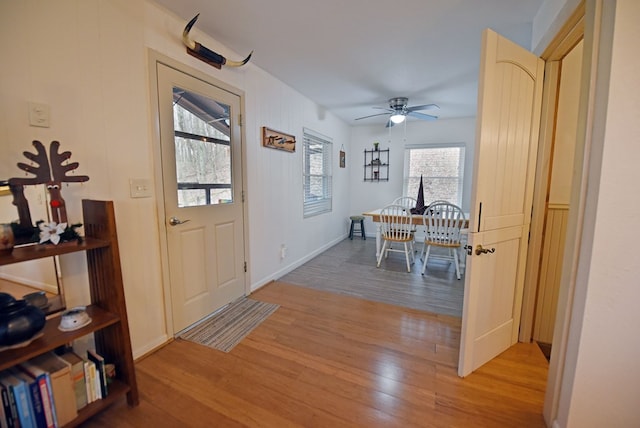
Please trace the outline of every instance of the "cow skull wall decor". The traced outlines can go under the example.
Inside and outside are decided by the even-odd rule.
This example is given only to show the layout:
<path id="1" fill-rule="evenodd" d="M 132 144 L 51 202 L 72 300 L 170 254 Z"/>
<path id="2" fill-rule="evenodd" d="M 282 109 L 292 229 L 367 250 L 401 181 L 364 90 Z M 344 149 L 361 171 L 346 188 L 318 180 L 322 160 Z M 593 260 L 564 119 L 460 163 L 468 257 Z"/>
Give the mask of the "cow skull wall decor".
<path id="1" fill-rule="evenodd" d="M 228 60 L 221 55 L 207 48 L 198 42 L 193 41 L 189 37 L 189 32 L 199 17 L 199 13 L 185 26 L 182 38 L 183 42 L 187 48 L 187 53 L 213 66 L 219 70 L 223 64 L 229 67 L 239 67 L 245 65 L 250 59 L 253 53 L 253 51 L 242 61 L 234 61 Z"/>

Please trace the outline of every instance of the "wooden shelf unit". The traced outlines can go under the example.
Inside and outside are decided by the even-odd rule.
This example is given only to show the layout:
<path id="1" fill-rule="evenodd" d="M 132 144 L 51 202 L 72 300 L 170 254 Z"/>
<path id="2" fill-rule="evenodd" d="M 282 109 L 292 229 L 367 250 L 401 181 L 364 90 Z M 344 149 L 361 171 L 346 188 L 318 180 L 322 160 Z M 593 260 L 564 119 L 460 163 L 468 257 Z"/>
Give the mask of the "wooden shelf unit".
<path id="1" fill-rule="evenodd" d="M 364 181 L 389 181 L 389 149 L 379 150 L 370 150 L 364 149 Z"/>
<path id="2" fill-rule="evenodd" d="M 16 248 L 10 255 L 0 256 L 0 265 L 3 265 L 81 251 L 86 252 L 91 302 L 87 307 L 87 311 L 92 320 L 90 324 L 75 331 L 63 332 L 58 329 L 60 315 L 54 316 L 47 320 L 42 336 L 36 339 L 27 346 L 0 352 L 0 370 L 11 367 L 19 363 L 67 344 L 87 334 L 94 333 L 96 350 L 108 362 L 115 364 L 116 368 L 117 378 L 109 387 L 109 393 L 107 397 L 89 404 L 77 412 L 79 416 L 64 427 L 77 426 L 125 395 L 129 406 L 139 405 L 139 399 L 127 317 L 116 230 L 115 215 L 112 201 L 82 200 L 85 238 L 82 243 L 65 243 L 59 246 L 47 245 L 34 245 Z"/>

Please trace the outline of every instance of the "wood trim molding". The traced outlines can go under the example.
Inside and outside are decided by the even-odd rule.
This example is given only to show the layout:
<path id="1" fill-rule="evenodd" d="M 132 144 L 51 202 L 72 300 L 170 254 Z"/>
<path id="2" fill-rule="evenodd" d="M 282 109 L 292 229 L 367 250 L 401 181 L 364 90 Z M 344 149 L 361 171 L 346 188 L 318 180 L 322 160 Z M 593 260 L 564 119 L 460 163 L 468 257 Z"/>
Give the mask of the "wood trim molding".
<path id="1" fill-rule="evenodd" d="M 547 208 L 549 209 L 547 210 L 569 210 L 570 206 L 569 204 L 562 204 L 556 203 L 554 204 L 550 203 Z"/>
<path id="2" fill-rule="evenodd" d="M 586 6 L 584 1 L 582 1 L 567 21 L 562 27 L 556 36 L 542 53 L 541 58 L 547 61 L 557 61 L 562 59 L 584 37 L 584 27 L 585 29 L 584 19 Z"/>

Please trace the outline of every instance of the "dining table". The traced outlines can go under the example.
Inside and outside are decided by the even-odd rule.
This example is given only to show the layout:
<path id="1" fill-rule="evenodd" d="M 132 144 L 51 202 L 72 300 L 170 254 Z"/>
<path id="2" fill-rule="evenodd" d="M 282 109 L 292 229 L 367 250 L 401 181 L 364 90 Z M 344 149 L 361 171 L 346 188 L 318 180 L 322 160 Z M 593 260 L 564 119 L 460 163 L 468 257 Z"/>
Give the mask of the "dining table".
<path id="1" fill-rule="evenodd" d="M 369 211 L 363 213 L 362 215 L 366 217 L 370 217 L 376 226 L 376 259 L 379 255 L 381 250 L 382 244 L 381 222 L 380 215 L 382 208 Z M 424 226 L 423 216 L 422 214 L 411 214 L 411 224 L 418 226 Z M 469 213 L 464 213 L 465 217 L 465 223 L 463 229 L 467 229 L 469 224 Z"/>

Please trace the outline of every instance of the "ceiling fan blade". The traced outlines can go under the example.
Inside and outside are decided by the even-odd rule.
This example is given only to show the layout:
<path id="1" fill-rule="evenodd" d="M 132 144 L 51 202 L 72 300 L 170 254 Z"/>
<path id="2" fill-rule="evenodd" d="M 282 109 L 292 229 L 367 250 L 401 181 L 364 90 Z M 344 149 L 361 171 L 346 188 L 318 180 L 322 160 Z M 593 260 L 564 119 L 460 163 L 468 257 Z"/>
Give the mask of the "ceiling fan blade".
<path id="1" fill-rule="evenodd" d="M 354 119 L 357 120 L 364 119 L 379 116 L 387 115 L 390 113 L 378 113 L 380 114 L 376 114 L 362 117 Z"/>
<path id="2" fill-rule="evenodd" d="M 439 117 L 432 115 L 416 112 L 410 112 L 406 115 L 408 116 L 423 120 L 435 120 Z"/>
<path id="3" fill-rule="evenodd" d="M 419 110 L 439 109 L 439 106 L 435 104 L 426 104 L 424 105 L 412 106 L 407 108 L 407 112 L 411 112 Z"/>
<path id="4" fill-rule="evenodd" d="M 375 109 L 379 109 L 384 110 L 390 112 L 394 112 L 394 110 L 387 107 L 383 107 L 375 106 L 371 108 Z"/>

